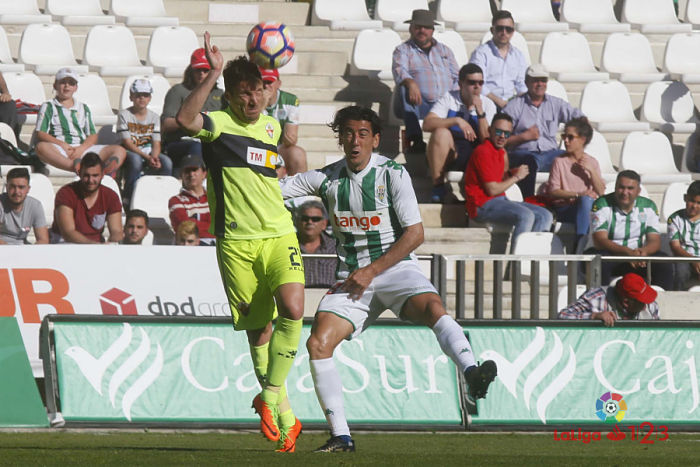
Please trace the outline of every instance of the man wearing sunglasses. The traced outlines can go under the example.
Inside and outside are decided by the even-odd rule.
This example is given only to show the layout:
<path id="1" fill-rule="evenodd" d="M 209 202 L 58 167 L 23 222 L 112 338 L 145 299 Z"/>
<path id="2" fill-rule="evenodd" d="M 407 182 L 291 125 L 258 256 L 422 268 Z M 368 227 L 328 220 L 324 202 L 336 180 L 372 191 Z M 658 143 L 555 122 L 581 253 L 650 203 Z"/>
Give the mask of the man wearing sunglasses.
<path id="1" fill-rule="evenodd" d="M 299 245 L 302 253 L 317 254 L 336 254 L 336 241 L 324 231 L 328 224 L 325 208 L 321 202 L 316 200 L 311 200 L 303 203 L 296 211 L 296 226 Z M 335 272 L 337 265 L 337 257 L 333 258 L 304 258 L 304 267 L 306 288 L 328 288 L 335 284 Z"/>
<path id="2" fill-rule="evenodd" d="M 444 201 L 448 193 L 444 178 L 447 171 L 464 171 L 468 160 L 474 148 L 489 137 L 489 123 L 496 112 L 496 106 L 487 96 L 481 96 L 481 89 L 484 83 L 482 70 L 477 64 L 469 63 L 461 68 L 459 74 L 459 90 L 446 92 L 435 104 L 425 118 L 422 130 L 432 133 L 429 142 L 427 156 L 433 187 L 430 201 L 437 203 Z"/>
<path id="3" fill-rule="evenodd" d="M 527 62 L 522 52 L 510 43 L 515 31 L 513 18 L 510 12 L 506 10 L 499 10 L 493 15 L 491 31 L 492 39 L 476 48 L 470 58 L 470 63 L 474 63 L 481 67 L 484 73 L 484 85 L 481 91 L 483 95 L 487 96 L 493 100 L 501 110 L 506 105 L 509 99 L 526 92 L 525 80 L 525 71 L 527 67 Z"/>

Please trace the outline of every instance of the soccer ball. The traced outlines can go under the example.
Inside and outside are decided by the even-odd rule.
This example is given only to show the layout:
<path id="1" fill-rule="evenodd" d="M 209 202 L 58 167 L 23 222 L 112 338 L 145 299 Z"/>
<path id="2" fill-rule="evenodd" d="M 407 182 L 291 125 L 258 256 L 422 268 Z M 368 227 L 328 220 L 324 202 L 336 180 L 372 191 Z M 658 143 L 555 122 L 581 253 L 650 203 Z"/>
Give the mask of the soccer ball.
<path id="1" fill-rule="evenodd" d="M 276 22 L 264 22 L 258 24 L 253 27 L 247 37 L 246 46 L 251 61 L 264 68 L 268 69 L 272 69 L 281 67 L 288 63 L 292 57 L 295 49 L 295 44 L 293 36 L 289 28 L 282 23 Z"/>

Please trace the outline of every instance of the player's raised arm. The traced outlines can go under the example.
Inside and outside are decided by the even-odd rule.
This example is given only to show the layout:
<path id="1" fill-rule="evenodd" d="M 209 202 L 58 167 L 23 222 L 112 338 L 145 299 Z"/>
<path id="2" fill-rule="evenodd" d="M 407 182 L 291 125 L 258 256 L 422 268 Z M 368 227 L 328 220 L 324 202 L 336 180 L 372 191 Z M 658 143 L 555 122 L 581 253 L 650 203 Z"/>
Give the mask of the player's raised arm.
<path id="1" fill-rule="evenodd" d="M 283 198 L 286 199 L 312 195 L 318 195 L 318 191 L 324 180 L 326 180 L 326 176 L 318 170 L 306 171 L 308 172 L 299 173 L 293 176 L 284 178 L 279 181 Z"/>
<path id="2" fill-rule="evenodd" d="M 204 80 L 194 88 L 184 101 L 176 116 L 176 121 L 181 128 L 191 135 L 198 133 L 203 128 L 203 121 L 200 112 L 203 107 L 206 100 L 222 72 L 224 61 L 223 56 L 217 46 L 212 46 L 210 42 L 210 34 L 205 31 L 205 42 L 204 46 L 206 55 L 211 67 L 211 69 Z"/>

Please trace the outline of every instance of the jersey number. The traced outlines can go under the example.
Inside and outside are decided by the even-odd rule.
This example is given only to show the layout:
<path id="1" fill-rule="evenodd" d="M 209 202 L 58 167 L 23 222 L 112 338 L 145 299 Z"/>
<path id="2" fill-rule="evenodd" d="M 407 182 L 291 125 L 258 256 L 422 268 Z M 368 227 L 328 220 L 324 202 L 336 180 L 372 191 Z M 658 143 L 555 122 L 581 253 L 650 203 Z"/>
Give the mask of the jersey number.
<path id="1" fill-rule="evenodd" d="M 291 265 L 294 266 L 301 266 L 301 264 L 298 260 L 300 253 L 298 248 L 289 246 L 288 248 L 291 252 L 289 256 Z M 294 258 L 296 257 L 297 259 Z"/>

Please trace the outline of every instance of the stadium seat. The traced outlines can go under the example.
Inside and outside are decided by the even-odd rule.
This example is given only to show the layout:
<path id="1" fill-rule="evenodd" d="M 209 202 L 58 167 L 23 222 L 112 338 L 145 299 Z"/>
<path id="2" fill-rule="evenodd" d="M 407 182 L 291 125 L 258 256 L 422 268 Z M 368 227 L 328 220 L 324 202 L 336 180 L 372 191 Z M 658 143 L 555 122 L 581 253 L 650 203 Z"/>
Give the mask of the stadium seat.
<path id="1" fill-rule="evenodd" d="M 181 77 L 184 71 L 189 64 L 192 51 L 200 47 L 198 38 L 193 30 L 187 27 L 175 26 L 162 26 L 155 29 L 152 33 L 149 41 L 147 63 L 154 67 L 154 70 L 162 74 L 167 77 Z"/>
<path id="2" fill-rule="evenodd" d="M 569 103 L 569 100 L 567 92 L 564 86 L 558 81 L 554 79 L 549 79 L 547 83 L 547 93 L 553 96 L 558 97 Z"/>
<path id="3" fill-rule="evenodd" d="M 687 191 L 689 184 L 688 182 L 673 182 L 668 185 L 664 191 L 660 211 L 660 218 L 661 222 L 665 222 L 670 216 L 672 214 L 678 210 L 685 208 L 684 196 Z"/>
<path id="4" fill-rule="evenodd" d="M 489 0 L 439 0 L 437 8 L 437 19 L 446 23 L 453 27 L 455 31 L 462 32 L 477 32 L 488 31 L 491 26 L 492 12 L 490 6 Z"/>
<path id="5" fill-rule="evenodd" d="M 411 19 L 413 10 L 418 9 L 429 10 L 428 0 L 376 0 L 374 19 L 382 21 L 384 27 L 388 27 L 396 31 L 406 32 L 409 28 L 409 24 L 403 22 Z"/>
<path id="6" fill-rule="evenodd" d="M 98 72 L 102 76 L 126 76 L 134 74 L 153 74 L 153 68 L 149 66 L 143 66 L 138 57 L 135 39 L 130 29 L 122 25 L 98 25 L 91 28 L 86 38 L 84 53 L 85 62 L 90 66 L 90 70 Z"/>
<path id="7" fill-rule="evenodd" d="M 551 255 L 561 255 L 565 254 L 564 247 L 559 238 L 550 232 L 522 232 L 515 240 L 515 244 L 512 255 L 535 255 L 545 257 Z M 540 271 L 539 281 L 544 283 L 548 282 L 549 272 L 549 261 L 540 261 L 539 265 Z M 521 262 L 521 272 L 523 280 L 529 280 L 531 273 L 531 261 L 526 260 Z M 565 283 L 567 280 L 565 262 L 557 263 L 558 283 Z"/>
<path id="8" fill-rule="evenodd" d="M 93 123 L 97 126 L 116 124 L 117 118 L 110 103 L 107 87 L 104 81 L 99 75 L 92 73 L 81 73 L 79 76 L 78 87 L 74 98 L 88 105 L 91 111 Z"/>
<path id="9" fill-rule="evenodd" d="M 542 43 L 540 54 L 540 62 L 555 79 L 564 82 L 584 82 L 609 79 L 608 73 L 597 71 L 594 65 L 588 42 L 582 33 L 574 31 L 566 32 L 551 32 L 546 35 Z"/>
<path id="10" fill-rule="evenodd" d="M 694 32 L 692 33 L 682 33 L 672 35 L 667 42 L 664 54 L 664 58 L 663 71 L 670 73 L 670 79 L 678 80 L 688 84 L 700 84 L 700 56 L 697 52 L 700 48 L 700 32 Z"/>
<path id="11" fill-rule="evenodd" d="M 620 157 L 620 170 L 630 169 L 640 173 L 643 183 L 668 183 L 676 181 L 689 181 L 691 178 L 690 174 L 679 172 L 675 164 L 671 144 L 667 136 L 660 132 L 652 131 L 632 131 L 625 138 L 623 142 Z"/>
<path id="12" fill-rule="evenodd" d="M 581 94 L 580 109 L 588 118 L 591 123 L 599 132 L 616 132 L 645 131 L 650 129 L 649 122 L 640 122 L 635 116 L 633 110 L 629 93 L 625 85 L 615 79 L 610 81 L 592 81 L 586 84 Z"/>
<path id="13" fill-rule="evenodd" d="M 30 173 L 30 190 L 29 195 L 35 198 L 41 202 L 47 222 L 50 225 L 53 221 L 55 194 L 51 180 L 47 176 L 40 173 Z"/>
<path id="14" fill-rule="evenodd" d="M 583 33 L 602 33 L 625 32 L 630 31 L 630 25 L 626 23 L 620 23 L 615 16 L 613 7 L 613 3 L 609 0 L 563 0 L 561 6 L 561 20 L 567 22 L 571 28 L 574 28 Z"/>
<path id="15" fill-rule="evenodd" d="M 46 0 L 46 11 L 56 20 L 60 20 L 62 25 L 89 26 L 100 24 L 114 24 L 115 20 L 114 16 L 104 14 L 99 0 Z"/>
<path id="16" fill-rule="evenodd" d="M 17 146 L 16 136 L 12 128 L 7 124 L 3 122 L 0 122 L 0 138 L 11 143 L 12 145 Z"/>
<path id="17" fill-rule="evenodd" d="M 608 144 L 604 136 L 594 129 L 591 141 L 585 148 L 585 152 L 596 159 L 598 161 L 601 171 L 602 176 L 605 181 L 615 180 L 617 173 L 612 163 Z"/>
<path id="18" fill-rule="evenodd" d="M 170 26 L 179 26 L 179 19 L 176 17 L 168 17 L 162 0 L 111 0 L 110 9 L 110 13 L 116 16 L 118 21 L 123 21 L 129 27 L 147 27 Z"/>
<path id="19" fill-rule="evenodd" d="M 692 30 L 692 25 L 679 22 L 674 9 L 673 0 L 624 0 L 621 17 L 623 22 L 630 23 L 632 27 L 639 30 L 643 34 L 670 34 L 682 32 L 688 32 Z"/>
<path id="20" fill-rule="evenodd" d="M 660 81 L 649 84 L 645 92 L 641 109 L 641 120 L 650 122 L 652 128 L 660 130 L 666 133 L 691 133 L 695 131 L 698 121 L 695 116 L 696 111 L 692 94 L 685 84 L 675 81 Z"/>
<path id="21" fill-rule="evenodd" d="M 368 28 L 359 32 L 355 39 L 352 54 L 352 65 L 358 70 L 366 73 L 369 77 L 387 80 L 392 79 L 392 54 L 394 50 L 402 41 L 398 33 L 390 29 L 372 30 Z"/>
<path id="22" fill-rule="evenodd" d="M 40 14 L 36 0 L 0 0 L 0 24 L 20 24 L 47 23 L 51 23 L 51 16 L 47 14 Z"/>
<path id="23" fill-rule="evenodd" d="M 59 24 L 28 24 L 24 30 L 21 37 L 19 48 L 19 60 L 36 73 L 44 75 L 54 75 L 60 68 L 70 67 L 79 73 L 88 71 L 88 67 L 77 63 L 73 50 L 70 34 L 65 27 Z"/>
<path id="24" fill-rule="evenodd" d="M 450 31 L 438 32 L 436 31 L 433 37 L 439 42 L 441 42 L 448 46 L 452 51 L 459 66 L 460 67 L 468 63 L 469 59 L 469 55 L 464 41 L 461 35 L 455 31 Z"/>
<path id="25" fill-rule="evenodd" d="M 527 65 L 530 65 L 532 63 L 530 54 L 526 39 L 524 37 L 520 32 L 514 30 L 514 34 L 511 38 L 511 44 L 522 52 L 525 57 Z M 492 39 L 492 35 L 490 31 L 491 30 L 487 30 L 481 39 L 480 44 L 483 44 L 487 42 Z"/>
<path id="26" fill-rule="evenodd" d="M 25 70 L 25 66 L 20 63 L 15 63 L 10 48 L 6 32 L 4 28 L 0 25 L 0 72 L 21 72 Z"/>
<path id="27" fill-rule="evenodd" d="M 696 147 L 696 139 L 698 136 L 698 130 L 697 130 L 689 136 L 686 141 L 684 147 L 681 164 L 681 172 L 700 172 L 700 155 L 696 156 L 698 157 L 697 162 L 695 153 Z"/>
<path id="28" fill-rule="evenodd" d="M 40 79 L 34 73 L 28 72 L 4 72 L 3 76 L 6 82 L 8 90 L 15 100 L 19 99 L 25 102 L 32 104 L 40 105 L 47 100 L 44 91 L 44 87 Z M 25 123 L 32 125 L 36 123 L 37 114 L 27 114 Z"/>
<path id="29" fill-rule="evenodd" d="M 700 25 L 700 0 L 687 0 L 685 13 L 684 18 L 684 22 L 694 25 Z"/>
<path id="30" fill-rule="evenodd" d="M 134 80 L 139 79 L 147 79 L 150 81 L 154 91 L 148 108 L 154 112 L 160 115 L 162 112 L 165 96 L 170 88 L 171 87 L 169 81 L 161 75 L 133 75 L 126 78 L 123 84 L 120 96 L 120 105 L 119 109 L 125 109 L 131 106 L 132 104 L 129 98 L 130 94 L 130 87 Z"/>
<path id="31" fill-rule="evenodd" d="M 504 192 L 504 196 L 510 201 L 521 202 L 524 200 L 520 189 L 517 184 L 513 184 Z"/>
<path id="32" fill-rule="evenodd" d="M 140 209 L 145 211 L 149 217 L 149 226 L 156 227 L 171 226 L 169 216 L 168 202 L 171 197 L 178 194 L 182 185 L 180 180 L 172 176 L 144 175 L 139 178 L 135 184 L 130 204 L 130 209 Z"/>
<path id="33" fill-rule="evenodd" d="M 650 42 L 642 33 L 611 33 L 604 42 L 601 61 L 601 69 L 609 73 L 611 78 L 620 80 L 625 83 L 648 83 L 665 79 L 666 74 L 659 71 L 656 67 Z"/>
<path id="34" fill-rule="evenodd" d="M 557 301 L 557 311 L 560 311 L 568 306 L 573 302 L 569 303 L 568 298 L 568 287 L 561 287 L 558 294 Z M 587 290 L 585 284 L 576 284 L 576 300 Z"/>
<path id="35" fill-rule="evenodd" d="M 522 33 L 533 32 L 567 31 L 569 27 L 568 23 L 556 21 L 553 14 L 550 0 L 502 0 L 500 9 L 510 11 L 515 19 L 516 29 Z"/>
<path id="36" fill-rule="evenodd" d="M 311 25 L 318 25 L 327 26 L 332 30 L 349 30 L 380 29 L 383 21 L 370 19 L 364 0 L 344 0 L 340 2 L 337 0 L 314 0 L 312 7 L 312 12 Z"/>

